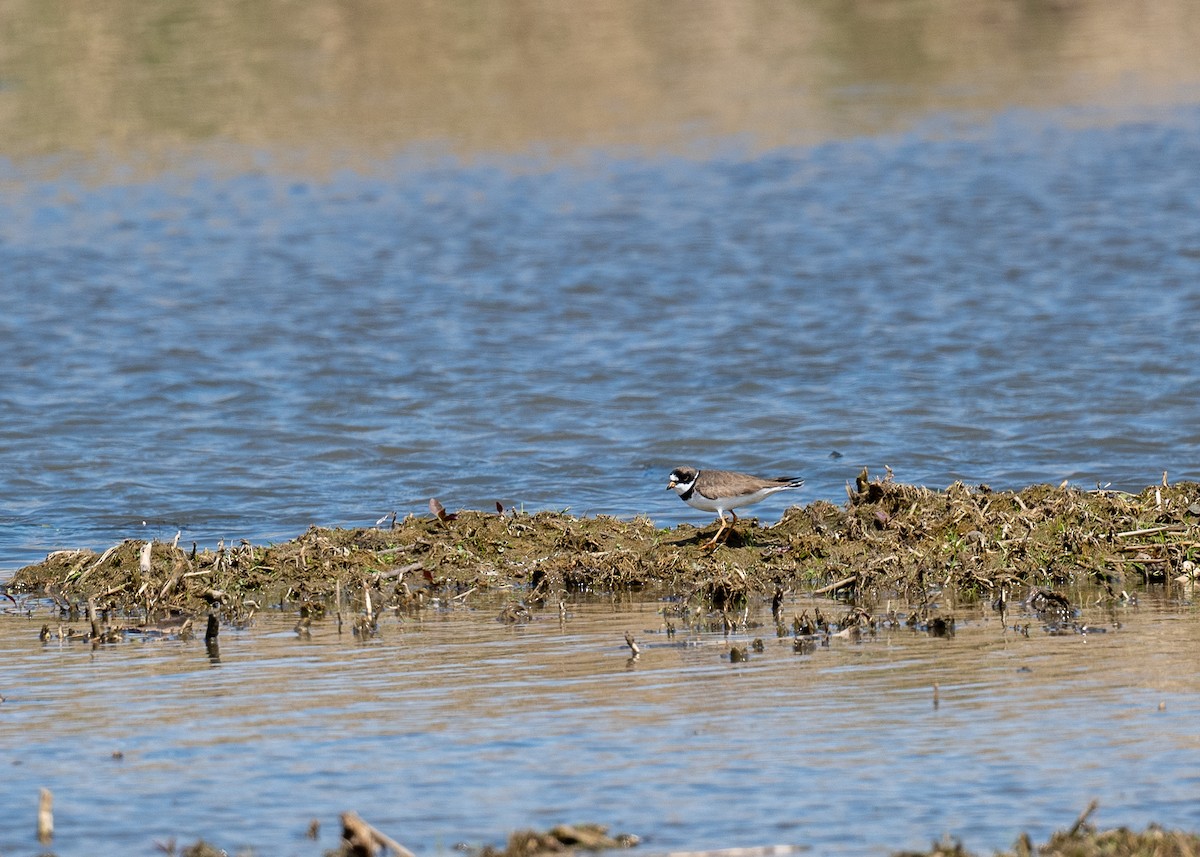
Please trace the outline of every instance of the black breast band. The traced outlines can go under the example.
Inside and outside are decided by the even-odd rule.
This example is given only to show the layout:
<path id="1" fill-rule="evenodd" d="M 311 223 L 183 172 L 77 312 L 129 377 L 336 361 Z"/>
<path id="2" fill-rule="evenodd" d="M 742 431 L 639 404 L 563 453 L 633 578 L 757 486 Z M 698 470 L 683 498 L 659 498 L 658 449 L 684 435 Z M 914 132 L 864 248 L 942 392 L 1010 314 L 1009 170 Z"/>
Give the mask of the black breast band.
<path id="1" fill-rule="evenodd" d="M 695 490 L 695 487 L 699 477 L 699 473 L 698 471 L 696 477 L 689 488 L 679 495 L 682 500 L 687 501 L 691 498 Z"/>

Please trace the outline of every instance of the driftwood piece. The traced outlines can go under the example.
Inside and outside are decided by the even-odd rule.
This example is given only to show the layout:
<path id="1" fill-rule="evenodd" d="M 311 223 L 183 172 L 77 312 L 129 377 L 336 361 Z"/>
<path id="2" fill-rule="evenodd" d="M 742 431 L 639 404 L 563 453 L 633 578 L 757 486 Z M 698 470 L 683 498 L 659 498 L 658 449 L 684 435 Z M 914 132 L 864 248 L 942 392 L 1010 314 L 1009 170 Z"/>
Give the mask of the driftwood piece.
<path id="1" fill-rule="evenodd" d="M 354 857 L 377 857 L 380 849 L 384 848 L 398 857 L 416 857 L 412 852 L 365 821 L 355 811 L 341 813 L 343 852 Z"/>

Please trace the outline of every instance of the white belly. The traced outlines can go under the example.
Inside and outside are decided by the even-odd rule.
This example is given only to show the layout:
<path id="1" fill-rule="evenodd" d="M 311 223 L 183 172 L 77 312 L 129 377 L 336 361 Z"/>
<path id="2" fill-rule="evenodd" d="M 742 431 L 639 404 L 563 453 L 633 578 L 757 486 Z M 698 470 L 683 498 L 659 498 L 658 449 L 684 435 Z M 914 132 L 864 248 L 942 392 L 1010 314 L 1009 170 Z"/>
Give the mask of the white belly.
<path id="1" fill-rule="evenodd" d="M 787 489 L 781 486 L 761 489 L 753 493 L 736 497 L 716 500 L 705 497 L 700 492 L 696 491 L 685 501 L 692 507 L 706 511 L 719 513 L 723 511 L 741 507 L 755 503 L 778 491 Z"/>

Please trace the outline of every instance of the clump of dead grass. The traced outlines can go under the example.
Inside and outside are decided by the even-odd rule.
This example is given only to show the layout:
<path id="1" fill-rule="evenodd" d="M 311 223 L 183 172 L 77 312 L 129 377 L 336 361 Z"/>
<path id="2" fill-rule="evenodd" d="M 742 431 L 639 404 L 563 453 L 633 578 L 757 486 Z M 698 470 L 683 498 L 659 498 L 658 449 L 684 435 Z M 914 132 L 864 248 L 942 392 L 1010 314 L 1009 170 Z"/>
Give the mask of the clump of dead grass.
<path id="1" fill-rule="evenodd" d="M 726 544 L 711 552 L 702 549 L 713 527 L 660 529 L 646 518 L 578 517 L 556 512 L 525 513 L 465 511 L 410 517 L 377 527 L 353 529 L 312 528 L 288 542 L 261 546 L 244 542 L 203 550 L 130 540 L 98 553 L 88 550 L 55 551 L 44 562 L 19 570 L 8 591 L 40 594 L 57 601 L 65 612 L 91 600 L 101 612 L 135 612 L 151 620 L 164 614 L 220 608 L 230 613 L 266 600 L 316 605 L 344 595 L 381 607 L 409 609 L 478 592 L 518 591 L 532 605 L 554 602 L 573 592 L 608 593 L 648 589 L 699 596 L 720 609 L 735 607 L 752 595 L 814 590 L 855 600 L 891 594 L 917 603 L 946 587 L 990 597 L 1022 587 L 1052 587 L 1075 582 L 1098 582 L 1116 596 L 1129 584 L 1193 575 L 1200 547 L 1200 484 L 1154 485 L 1137 494 L 1041 484 L 1010 492 L 957 483 L 938 491 L 869 476 L 865 470 L 849 489 L 844 507 L 823 501 L 790 508 L 779 523 L 765 528 L 755 520 L 741 520 Z"/>
<path id="2" fill-rule="evenodd" d="M 1027 834 L 1022 834 L 1010 850 L 996 853 L 996 857 L 1123 857 L 1192 857 L 1200 853 L 1200 834 L 1170 830 L 1152 824 L 1140 832 L 1123 827 L 1100 831 L 1087 820 L 1098 805 L 1094 800 L 1070 828 L 1054 832 L 1046 843 L 1035 846 Z M 930 850 L 897 852 L 895 857 L 975 857 L 958 840 L 947 840 L 932 844 Z"/>

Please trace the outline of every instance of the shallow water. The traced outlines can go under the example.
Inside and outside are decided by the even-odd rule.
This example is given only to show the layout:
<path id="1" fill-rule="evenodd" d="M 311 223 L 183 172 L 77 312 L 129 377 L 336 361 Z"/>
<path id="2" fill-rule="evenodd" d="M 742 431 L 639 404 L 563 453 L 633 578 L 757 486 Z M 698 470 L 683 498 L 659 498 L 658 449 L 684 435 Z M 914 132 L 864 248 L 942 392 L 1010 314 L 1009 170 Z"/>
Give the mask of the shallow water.
<path id="1" fill-rule="evenodd" d="M 788 638 L 776 640 L 765 603 L 750 614 L 768 625 L 745 634 L 663 634 L 659 603 L 575 603 L 563 624 L 553 610 L 518 628 L 495 622 L 496 605 L 427 613 L 422 619 L 385 617 L 380 637 L 364 644 L 326 619 L 304 640 L 292 632 L 293 618 L 261 613 L 248 630 L 223 630 L 215 660 L 200 641 L 129 641 L 92 650 L 87 644 L 38 643 L 42 617 L 1 616 L 0 753 L 9 819 L 0 835 L 3 853 L 33 853 L 37 789 L 48 786 L 55 796 L 58 853 L 147 854 L 155 840 L 205 838 L 229 850 L 250 846 L 258 853 L 315 854 L 337 843 L 337 814 L 350 808 L 421 854 L 447 850 L 457 842 L 499 842 L 511 828 L 595 820 L 644 837 L 643 851 L 781 844 L 807 845 L 818 854 L 883 853 L 952 832 L 980 852 L 1009 845 L 1023 829 L 1038 837 L 1070 823 L 1092 798 L 1099 798 L 1098 825 L 1200 825 L 1195 796 L 1200 780 L 1200 682 L 1192 661 L 1200 636 L 1193 608 L 1160 595 L 1143 594 L 1140 606 L 1088 611 L 1081 618 L 1106 632 L 1050 638 L 1033 617 L 1030 638 L 1005 630 L 995 613 L 960 608 L 958 632 L 948 640 L 902 628 L 796 655 Z M 767 648 L 742 665 L 729 662 L 728 643 L 744 645 L 762 635 Z M 633 630 L 643 651 L 633 664 L 623 643 L 624 630 Z M 303 839 L 311 818 L 322 822 L 320 842 Z M 787 604 L 785 616 L 812 606 L 803 600 Z"/>

